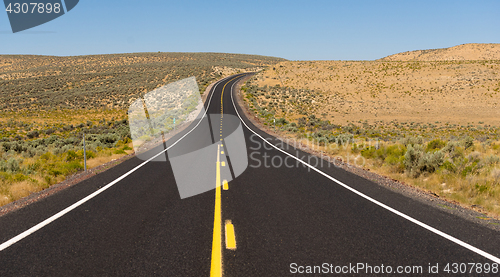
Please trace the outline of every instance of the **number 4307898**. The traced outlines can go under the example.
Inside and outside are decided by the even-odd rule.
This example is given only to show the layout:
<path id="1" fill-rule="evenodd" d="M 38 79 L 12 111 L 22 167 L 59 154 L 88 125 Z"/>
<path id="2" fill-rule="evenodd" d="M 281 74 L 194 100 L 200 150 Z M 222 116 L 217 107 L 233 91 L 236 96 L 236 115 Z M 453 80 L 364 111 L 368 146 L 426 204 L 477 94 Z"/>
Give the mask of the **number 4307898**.
<path id="1" fill-rule="evenodd" d="M 484 273 L 488 274 L 489 273 L 499 273 L 499 264 L 495 263 L 490 264 L 488 263 L 483 263 L 485 264 L 479 263 L 448 263 L 443 270 L 443 271 L 447 273 L 451 273 L 455 274 L 460 273 L 464 274 L 465 273 L 478 273 L 476 274 Z"/>
<path id="2" fill-rule="evenodd" d="M 59 3 L 53 3 L 55 4 L 49 3 L 9 3 L 9 4 L 5 10 L 9 13 L 25 13 L 23 14 L 32 13 L 30 14 L 37 13 L 60 13 L 61 11 L 61 4 Z"/>

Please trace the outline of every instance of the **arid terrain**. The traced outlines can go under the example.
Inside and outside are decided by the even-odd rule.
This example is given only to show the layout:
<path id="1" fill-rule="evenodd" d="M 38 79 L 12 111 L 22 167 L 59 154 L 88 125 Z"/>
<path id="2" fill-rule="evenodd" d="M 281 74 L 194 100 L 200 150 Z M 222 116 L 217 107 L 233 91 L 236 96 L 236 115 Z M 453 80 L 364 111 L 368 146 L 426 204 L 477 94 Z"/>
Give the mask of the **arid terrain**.
<path id="1" fill-rule="evenodd" d="M 133 153 L 127 117 L 127 113 L 130 103 L 154 89 L 178 80 L 195 76 L 200 92 L 204 92 L 209 85 L 220 78 L 244 71 L 255 71 L 284 60 L 278 58 L 250 55 L 211 53 L 138 53 L 134 54 L 120 54 L 66 57 L 17 55 L 0 55 L 0 206 L 41 190 L 64 180 L 69 176 L 83 170 L 83 133 L 86 133 L 87 165 L 90 169 Z"/>
<path id="2" fill-rule="evenodd" d="M 248 81 L 242 88 L 248 108 L 258 117 L 263 125 L 272 126 L 271 131 L 277 130 L 281 137 L 298 141 L 316 153 L 322 153 L 425 190 L 437 196 L 500 218 L 500 57 L 498 44 L 468 44 L 444 49 L 406 52 L 375 61 L 284 61 L 264 70 Z"/>
<path id="3" fill-rule="evenodd" d="M 127 110 L 129 104 L 141 95 L 166 84 L 188 77 L 195 76 L 201 91 L 213 81 L 226 74 L 245 70 L 254 71 L 284 59 L 252 55 L 209 53 L 137 53 L 135 54 L 123 54 L 80 56 L 60 57 L 50 56 L 8 55 L 0 55 L 0 107 L 2 111 L 69 109 L 114 109 Z"/>
<path id="4" fill-rule="evenodd" d="M 303 110 L 308 114 L 312 112 L 335 123 L 344 124 L 361 120 L 370 122 L 396 120 L 403 122 L 433 123 L 438 122 L 462 125 L 473 124 L 483 124 L 500 126 L 500 57 L 498 60 L 478 61 L 314 61 L 282 62 L 260 74 L 255 84 L 260 87 L 271 87 L 278 86 L 290 88 L 269 101 L 278 103 L 277 112 L 291 118 L 298 118 Z M 309 90 L 313 93 L 294 93 L 289 89 Z M 263 101 L 268 101 L 265 97 L 259 97 Z"/>

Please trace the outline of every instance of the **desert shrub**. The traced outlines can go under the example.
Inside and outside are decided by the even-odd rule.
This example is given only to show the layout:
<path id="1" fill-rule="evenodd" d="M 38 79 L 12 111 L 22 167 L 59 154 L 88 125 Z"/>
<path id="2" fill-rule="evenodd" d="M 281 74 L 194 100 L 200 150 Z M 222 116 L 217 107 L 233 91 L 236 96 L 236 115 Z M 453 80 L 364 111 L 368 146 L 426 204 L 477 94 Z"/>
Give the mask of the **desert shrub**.
<path id="1" fill-rule="evenodd" d="M 395 156 L 394 156 L 390 155 L 392 156 L 387 156 L 384 160 L 385 163 L 391 165 L 395 165 L 399 164 L 399 163 L 404 161 L 404 157 L 402 157 L 402 159 Z"/>
<path id="2" fill-rule="evenodd" d="M 60 155 L 64 153 L 65 151 L 61 148 L 57 147 L 53 149 L 52 148 L 52 153 L 57 156 L 58 155 Z"/>
<path id="3" fill-rule="evenodd" d="M 13 181 L 17 182 L 21 182 L 24 181 L 28 179 L 28 177 L 21 173 L 18 173 L 16 174 L 12 177 Z"/>
<path id="4" fill-rule="evenodd" d="M 55 156 L 50 152 L 47 152 L 43 154 L 40 157 L 40 159 L 45 161 L 46 162 L 50 160 L 54 159 Z"/>
<path id="5" fill-rule="evenodd" d="M 51 128 L 48 129 L 43 132 L 47 135 L 50 135 L 54 133 L 55 131 Z"/>
<path id="6" fill-rule="evenodd" d="M 28 145 L 23 141 L 15 141 L 10 144 L 10 150 L 14 151 L 19 154 L 27 150 L 28 149 Z"/>
<path id="7" fill-rule="evenodd" d="M 277 124 L 275 125 L 285 125 L 289 123 L 285 118 L 281 118 L 277 119 L 275 123 Z"/>
<path id="8" fill-rule="evenodd" d="M 27 137 L 30 138 L 30 139 L 39 137 L 39 133 L 38 130 L 32 130 L 34 131 L 30 131 L 27 133 Z"/>
<path id="9" fill-rule="evenodd" d="M 323 130 L 332 130 L 335 126 L 331 124 L 327 121 L 321 121 L 320 124 L 320 129 Z"/>
<path id="10" fill-rule="evenodd" d="M 403 171 L 404 169 L 404 156 L 406 152 L 406 148 L 405 147 L 401 147 L 401 145 L 391 145 L 384 149 L 386 153 L 384 160 L 385 163 L 391 165 L 396 165 L 398 166 L 397 171 Z"/>
<path id="11" fill-rule="evenodd" d="M 451 141 L 447 143 L 447 144 L 441 151 L 447 155 L 453 160 L 455 161 L 464 157 L 464 148 L 460 146 L 461 145 L 457 142 Z"/>
<path id="12" fill-rule="evenodd" d="M 82 140 L 78 138 L 74 137 L 70 137 L 64 140 L 64 144 L 69 145 L 78 145 L 82 143 Z"/>
<path id="13" fill-rule="evenodd" d="M 1 142 L 1 147 L 2 151 L 7 152 L 10 150 L 11 144 L 10 142 L 3 142 L 2 144 Z"/>
<path id="14" fill-rule="evenodd" d="M 62 170 L 61 170 L 58 168 L 51 168 L 48 170 L 48 174 L 53 176 L 56 177 L 63 174 Z"/>
<path id="15" fill-rule="evenodd" d="M 449 141 L 443 149 L 443 152 L 450 154 L 453 153 L 458 146 L 458 143 L 453 141 Z"/>
<path id="16" fill-rule="evenodd" d="M 1 160 L 0 163 L 0 171 L 11 173 L 14 173 L 19 171 L 20 169 L 19 161 L 17 159 L 13 158 L 9 158 L 8 160 Z"/>
<path id="17" fill-rule="evenodd" d="M 298 129 L 296 127 L 289 124 L 289 126 L 288 124 L 285 128 L 285 130 L 290 132 L 294 132 L 294 133 L 298 131 Z"/>
<path id="18" fill-rule="evenodd" d="M 492 146 L 491 146 L 493 150 L 500 150 L 500 144 L 494 143 L 496 144 L 492 144 Z"/>
<path id="19" fill-rule="evenodd" d="M 339 145 L 346 145 L 352 142 L 353 142 L 354 137 L 353 134 L 341 134 L 336 137 L 335 142 Z"/>
<path id="20" fill-rule="evenodd" d="M 467 156 L 467 159 L 472 162 L 477 162 L 479 161 L 481 157 L 481 153 L 476 151 L 475 151 L 471 153 Z"/>
<path id="21" fill-rule="evenodd" d="M 375 154 L 376 150 L 375 147 L 369 147 L 360 151 L 362 156 L 368 159 L 372 159 L 375 158 Z"/>
<path id="22" fill-rule="evenodd" d="M 500 162 L 500 157 L 496 155 L 488 155 L 490 156 L 485 157 L 484 162 L 487 165 L 492 165 L 499 164 Z"/>
<path id="23" fill-rule="evenodd" d="M 128 126 L 129 125 L 123 124 L 116 127 L 114 128 L 114 132 L 118 137 L 122 139 L 131 138 L 130 130 Z"/>
<path id="24" fill-rule="evenodd" d="M 115 154 L 126 154 L 126 152 L 122 149 L 116 149 L 116 150 L 112 152 Z"/>
<path id="25" fill-rule="evenodd" d="M 385 160 L 386 156 L 384 149 L 377 149 L 376 147 L 372 146 L 361 150 L 361 155 L 366 158 L 369 159 L 374 159 Z"/>
<path id="26" fill-rule="evenodd" d="M 39 170 L 41 166 L 39 161 L 36 161 L 36 162 L 29 164 L 28 164 L 26 168 L 29 170 L 34 171 L 35 171 Z"/>
<path id="27" fill-rule="evenodd" d="M 478 164 L 477 162 L 473 162 L 472 164 L 465 166 L 465 167 L 460 173 L 462 177 L 466 177 L 467 175 L 476 174 L 479 169 Z"/>
<path id="28" fill-rule="evenodd" d="M 472 137 L 468 136 L 463 140 L 463 142 L 464 148 L 467 149 L 473 146 L 474 144 L 474 139 Z"/>
<path id="29" fill-rule="evenodd" d="M 419 169 L 419 164 L 424 154 L 424 151 L 421 145 L 416 144 L 418 145 L 407 144 L 407 150 L 405 154 L 403 163 L 410 176 L 414 177 L 418 177 L 419 176 L 421 172 Z"/>
<path id="30" fill-rule="evenodd" d="M 421 160 L 419 161 L 418 168 L 421 172 L 427 172 L 432 173 L 436 171 L 443 163 L 444 161 L 444 153 L 440 151 L 439 151 L 432 153 L 433 152 L 428 152 L 423 155 Z"/>
<path id="31" fill-rule="evenodd" d="M 35 148 L 34 148 L 30 146 L 28 146 L 27 150 L 21 153 L 21 156 L 24 158 L 30 158 L 34 156 L 35 156 Z"/>
<path id="32" fill-rule="evenodd" d="M 439 139 L 437 139 L 430 141 L 427 145 L 427 151 L 433 151 L 431 150 L 441 149 L 445 147 L 447 145 L 446 142 L 443 141 Z"/>
<path id="33" fill-rule="evenodd" d="M 297 121 L 299 127 L 305 127 L 307 123 L 307 121 L 306 117 L 302 117 L 298 119 L 298 123 Z"/>
<path id="34" fill-rule="evenodd" d="M 96 157 L 96 153 L 93 151 L 86 149 L 86 157 L 87 159 L 91 159 Z M 79 149 L 81 150 L 76 151 L 76 155 L 77 154 L 79 159 L 82 160 L 83 160 L 83 158 L 84 152 L 83 154 L 83 149 Z"/>
<path id="35" fill-rule="evenodd" d="M 80 161 L 73 161 L 65 163 L 62 166 L 62 174 L 66 175 L 77 172 L 78 171 L 83 169 L 84 168 Z"/>
<path id="36" fill-rule="evenodd" d="M 446 160 L 446 162 L 445 160 L 441 166 L 441 168 L 453 173 L 457 171 L 457 167 L 452 162 L 448 160 Z"/>
<path id="37" fill-rule="evenodd" d="M 76 160 L 80 158 L 78 154 L 75 151 L 71 150 L 66 153 L 66 161 L 72 161 Z"/>

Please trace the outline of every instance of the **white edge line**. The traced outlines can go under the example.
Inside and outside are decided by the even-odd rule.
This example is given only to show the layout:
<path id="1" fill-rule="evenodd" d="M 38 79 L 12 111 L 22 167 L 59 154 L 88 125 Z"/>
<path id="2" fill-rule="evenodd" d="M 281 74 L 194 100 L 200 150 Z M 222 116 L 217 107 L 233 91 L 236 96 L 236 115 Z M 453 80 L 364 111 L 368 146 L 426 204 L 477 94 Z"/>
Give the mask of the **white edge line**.
<path id="1" fill-rule="evenodd" d="M 209 106 L 216 88 L 220 83 L 229 78 L 227 77 L 217 82 L 211 90 L 212 92 L 206 108 L 203 115 L 197 125 L 167 148 L 129 171 L 116 179 L 105 186 L 82 199 L 61 211 L 48 218 L 27 230 L 1 244 L 0 245 L 0 252 L 23 239 L 66 214 L 104 191 L 108 189 L 134 172 L 172 147 L 198 127 L 201 122 L 205 117 Z"/>
<path id="2" fill-rule="evenodd" d="M 496 263 L 500 264 L 500 258 L 499 258 L 484 251 L 458 239 L 439 230 L 415 219 L 403 213 L 380 202 L 364 194 L 349 186 L 334 178 L 320 170 L 300 159 L 292 155 L 272 144 L 254 131 L 247 125 L 241 117 L 238 111 L 234 101 L 233 94 L 233 87 L 236 82 L 231 86 L 231 98 L 236 112 L 238 116 L 247 129 L 256 135 L 265 142 L 279 151 L 293 158 L 315 171 L 334 182 L 356 194 L 391 212 L 412 222 L 428 230 L 453 242 L 478 254 L 495 262 Z"/>

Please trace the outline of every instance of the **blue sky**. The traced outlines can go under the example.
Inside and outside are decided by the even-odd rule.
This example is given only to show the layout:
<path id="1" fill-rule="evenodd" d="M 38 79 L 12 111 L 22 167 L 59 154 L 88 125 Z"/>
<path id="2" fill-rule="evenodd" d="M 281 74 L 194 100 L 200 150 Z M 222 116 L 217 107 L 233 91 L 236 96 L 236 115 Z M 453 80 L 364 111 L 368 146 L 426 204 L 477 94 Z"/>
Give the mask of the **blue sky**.
<path id="1" fill-rule="evenodd" d="M 281 57 L 292 60 L 372 60 L 403 51 L 449 47 L 465 43 L 500 43 L 500 1 L 439 1 L 404 0 L 390 1 L 272 1 L 212 1 L 120 0 L 82 0 L 72 11 L 50 22 L 20 33 L 12 34 L 6 11 L 0 11 L 0 54 L 80 55 L 141 52 L 217 52 L 255 54 Z"/>

